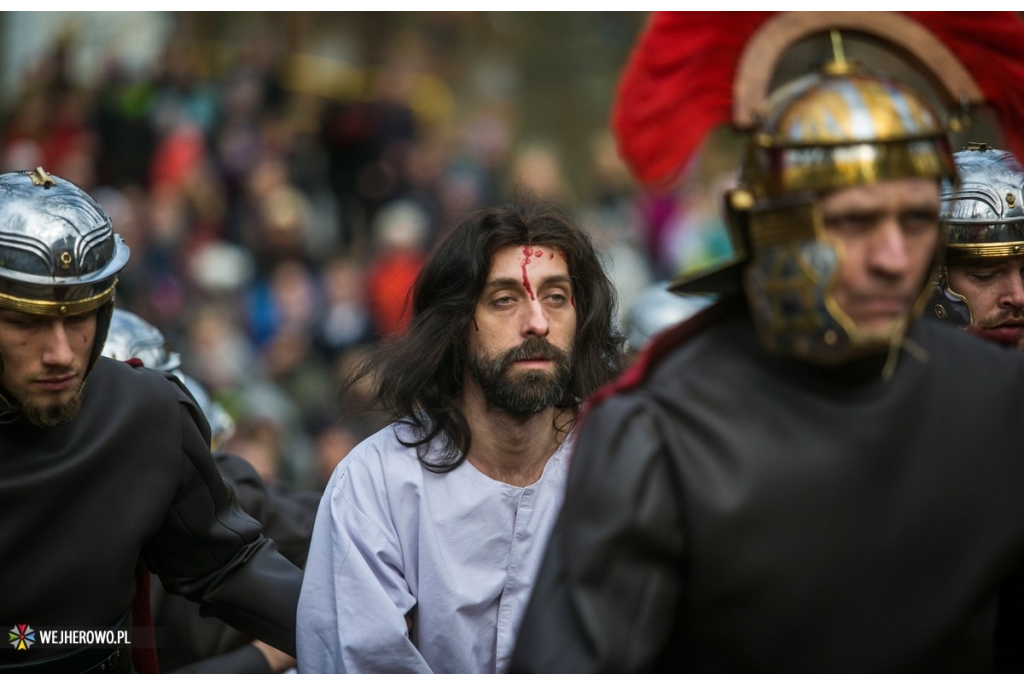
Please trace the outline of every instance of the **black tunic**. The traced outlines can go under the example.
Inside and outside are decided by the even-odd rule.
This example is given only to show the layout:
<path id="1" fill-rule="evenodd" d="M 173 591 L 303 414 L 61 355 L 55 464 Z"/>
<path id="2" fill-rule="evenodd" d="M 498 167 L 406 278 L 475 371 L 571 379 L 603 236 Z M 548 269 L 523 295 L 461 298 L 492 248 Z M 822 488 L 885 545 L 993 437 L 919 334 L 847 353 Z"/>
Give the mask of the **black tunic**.
<path id="1" fill-rule="evenodd" d="M 1024 653 L 1021 570 L 1024 535 L 1024 355 L 992 345 L 937 322 L 918 321 L 911 337 L 928 353 L 926 362 L 902 352 L 894 377 L 883 381 L 880 358 L 830 370 L 768 355 L 761 349 L 746 312 L 740 308 L 671 350 L 639 382 L 598 404 L 584 421 L 570 471 L 567 498 L 521 630 L 513 665 L 515 671 L 883 672 L 1021 670 Z"/>
<path id="2" fill-rule="evenodd" d="M 172 375 L 100 358 L 86 380 L 81 412 L 69 422 L 52 428 L 35 427 L 23 418 L 0 426 L 0 509 L 4 514 L 0 533 L 0 624 L 9 627 L 19 622 L 46 628 L 96 628 L 112 626 L 132 605 L 135 588 L 135 568 L 141 557 L 169 591 L 200 601 L 203 611 L 294 655 L 294 619 L 302 572 L 282 557 L 261 534 L 259 524 L 239 509 L 210 456 L 208 426 L 195 402 Z M 26 651 L 0 650 L 0 665 L 53 656 L 58 652 L 37 647 Z"/>

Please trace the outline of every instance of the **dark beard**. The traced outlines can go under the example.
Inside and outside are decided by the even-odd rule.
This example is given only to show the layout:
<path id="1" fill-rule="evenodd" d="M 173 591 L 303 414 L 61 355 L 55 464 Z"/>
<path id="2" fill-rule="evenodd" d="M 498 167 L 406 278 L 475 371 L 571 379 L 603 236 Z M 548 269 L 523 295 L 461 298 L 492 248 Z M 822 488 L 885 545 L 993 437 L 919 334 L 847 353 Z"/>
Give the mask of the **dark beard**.
<path id="1" fill-rule="evenodd" d="M 530 338 L 521 345 L 506 351 L 495 359 L 480 355 L 475 350 L 471 350 L 468 362 L 468 369 L 481 388 L 487 405 L 520 417 L 533 416 L 561 401 L 572 375 L 570 355 L 542 338 Z M 535 369 L 511 375 L 509 371 L 513 363 L 539 357 L 547 358 L 554 362 L 553 373 Z"/>
<path id="2" fill-rule="evenodd" d="M 44 405 L 29 403 L 23 405 L 22 409 L 28 421 L 37 426 L 44 427 L 56 426 L 69 420 L 79 413 L 82 402 L 82 391 L 85 385 L 83 380 L 71 396 L 59 403 Z"/>

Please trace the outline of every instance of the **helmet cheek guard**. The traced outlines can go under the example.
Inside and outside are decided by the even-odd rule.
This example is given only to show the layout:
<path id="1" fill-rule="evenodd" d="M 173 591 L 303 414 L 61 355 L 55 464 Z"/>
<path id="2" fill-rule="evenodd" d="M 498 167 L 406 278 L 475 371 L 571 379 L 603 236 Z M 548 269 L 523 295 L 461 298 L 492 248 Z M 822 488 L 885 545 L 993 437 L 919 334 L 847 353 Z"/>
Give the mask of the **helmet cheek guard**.
<path id="1" fill-rule="evenodd" d="M 965 296 L 956 292 L 949 286 L 946 265 L 941 265 L 938 270 L 938 274 L 927 310 L 936 318 L 953 324 L 962 329 L 970 329 L 973 325 L 973 313 Z"/>

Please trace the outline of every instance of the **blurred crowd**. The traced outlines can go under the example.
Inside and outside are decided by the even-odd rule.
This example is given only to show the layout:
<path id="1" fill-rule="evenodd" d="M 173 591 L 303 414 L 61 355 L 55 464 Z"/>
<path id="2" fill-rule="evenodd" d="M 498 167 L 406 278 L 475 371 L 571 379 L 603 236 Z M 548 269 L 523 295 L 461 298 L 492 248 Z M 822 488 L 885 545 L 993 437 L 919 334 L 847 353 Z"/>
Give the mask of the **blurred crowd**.
<path id="1" fill-rule="evenodd" d="M 68 46 L 59 44 L 35 62 L 4 109 L 0 152 L 3 171 L 41 167 L 81 186 L 102 204 L 133 253 L 116 291 L 118 304 L 156 325 L 183 358 L 183 370 L 198 379 L 234 418 L 237 430 L 224 449 L 246 458 L 267 481 L 298 489 L 319 489 L 351 447 L 380 427 L 383 417 L 361 410 L 368 389 L 357 385 L 340 397 L 340 380 L 378 339 L 401 332 L 408 316 L 407 297 L 425 255 L 440 234 L 469 210 L 505 199 L 519 186 L 562 205 L 589 229 L 618 289 L 620 315 L 627 326 L 630 308 L 645 289 L 684 270 L 700 268 L 729 254 L 729 243 L 717 216 L 717 200 L 728 179 L 713 159 L 670 195 L 641 195 L 633 185 L 607 130 L 592 131 L 587 183 L 573 184 L 556 145 L 521 137 L 507 108 L 484 109 L 467 124 L 446 129 L 426 120 L 419 92 L 401 66 L 373 68 L 371 81 L 358 97 L 329 97 L 296 87 L 283 52 L 240 50 L 215 78 L 196 68 L 171 38 L 154 70 L 130 73 L 111 59 L 97 80 L 85 86 L 70 77 Z"/>

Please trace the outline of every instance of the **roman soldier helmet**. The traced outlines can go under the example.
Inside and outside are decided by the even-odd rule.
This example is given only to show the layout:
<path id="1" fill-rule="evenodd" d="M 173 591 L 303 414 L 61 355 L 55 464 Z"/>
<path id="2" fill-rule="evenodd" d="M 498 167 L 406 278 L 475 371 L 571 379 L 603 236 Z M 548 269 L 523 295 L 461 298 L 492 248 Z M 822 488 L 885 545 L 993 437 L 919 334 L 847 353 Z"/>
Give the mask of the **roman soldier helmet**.
<path id="1" fill-rule="evenodd" d="M 725 211 L 734 251 L 732 259 L 703 273 L 681 275 L 672 290 L 688 293 L 744 293 L 762 343 L 769 351 L 823 364 L 840 364 L 883 342 L 895 347 L 901 342 L 908 323 L 926 305 L 929 281 L 923 279 L 917 307 L 887 332 L 884 341 L 859 329 L 836 303 L 833 290 L 843 259 L 842 248 L 824 232 L 821 204 L 824 194 L 847 187 L 907 178 L 932 178 L 953 186 L 956 175 L 948 140 L 949 131 L 964 127 L 970 107 L 990 101 L 989 90 L 1006 91 L 1002 83 L 983 90 L 961 60 L 969 47 L 980 53 L 994 45 L 1022 54 L 1024 23 L 1012 13 L 989 13 L 957 27 L 941 17 L 915 13 L 800 12 L 780 13 L 748 12 L 740 13 L 660 13 L 654 16 L 632 56 L 619 91 L 613 121 L 622 153 L 642 181 L 667 187 L 681 176 L 701 142 L 714 126 L 728 122 L 743 135 L 745 146 L 738 186 L 725 193 Z M 871 38 L 903 56 L 929 81 L 945 112 L 903 81 L 859 67 L 845 58 L 842 35 Z M 823 66 L 771 90 L 776 65 L 790 46 L 817 33 L 832 36 L 832 56 Z M 1013 113 L 1024 106 L 1002 92 L 994 103 Z M 990 71 L 989 54 L 968 55 L 970 65 Z"/>
<path id="2" fill-rule="evenodd" d="M 129 249 L 113 230 L 110 218 L 100 205 L 73 183 L 38 169 L 0 174 L 0 307 L 30 314 L 46 316 L 74 316 L 93 311 L 97 311 L 97 331 L 90 361 L 90 369 L 100 354 L 110 321 L 117 276 L 129 258 Z"/>
<path id="3" fill-rule="evenodd" d="M 181 366 L 181 356 L 173 350 L 160 330 L 140 317 L 124 309 L 114 308 L 112 315 L 109 330 L 102 349 L 102 356 L 125 362 L 137 358 L 144 367 L 167 372 L 177 371 Z"/>
<path id="4" fill-rule="evenodd" d="M 102 349 L 102 356 L 125 362 L 136 358 L 145 367 L 173 374 L 185 385 L 206 417 L 211 429 L 211 448 L 216 449 L 234 433 L 236 423 L 222 405 L 213 400 L 197 380 L 181 371 L 182 357 L 173 350 L 160 330 L 140 317 L 126 310 L 114 308 L 108 333 Z"/>
<path id="5" fill-rule="evenodd" d="M 1008 257 L 1024 257 L 1024 167 L 1011 152 L 991 148 L 987 144 L 973 144 L 953 155 L 960 178 L 960 185 L 943 187 L 941 221 L 947 261 L 962 257 L 986 259 L 1000 259 Z M 966 299 L 950 288 L 944 264 L 939 270 L 930 309 L 937 318 L 949 321 L 962 328 L 969 328 L 973 323 L 973 315 Z"/>
<path id="6" fill-rule="evenodd" d="M 749 255 L 743 274 L 744 291 L 761 338 L 767 350 L 825 363 L 845 362 L 859 348 L 877 342 L 862 332 L 837 304 L 831 290 L 841 267 L 842 247 L 825 234 L 820 203 L 824 193 L 847 187 L 906 178 L 927 177 L 951 183 L 955 174 L 944 122 L 922 96 L 898 81 L 836 61 L 785 86 L 767 99 L 764 118 L 749 138 L 739 186 L 729 196 L 733 227 Z M 901 337 L 914 312 L 908 312 L 887 337 Z"/>

